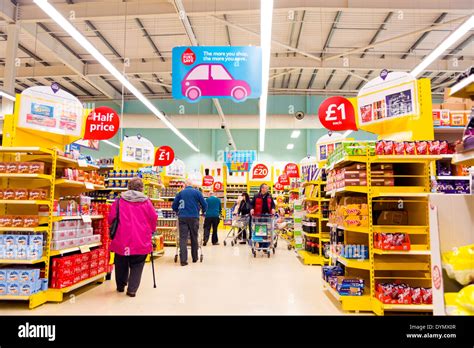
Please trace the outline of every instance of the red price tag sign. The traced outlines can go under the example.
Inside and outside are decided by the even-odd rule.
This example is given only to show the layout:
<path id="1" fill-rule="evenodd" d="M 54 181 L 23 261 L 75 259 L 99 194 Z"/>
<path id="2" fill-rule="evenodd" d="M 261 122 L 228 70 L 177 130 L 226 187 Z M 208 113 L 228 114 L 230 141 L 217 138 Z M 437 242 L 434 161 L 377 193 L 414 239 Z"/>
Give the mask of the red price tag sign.
<path id="1" fill-rule="evenodd" d="M 281 183 L 277 182 L 274 185 L 274 189 L 277 191 L 281 191 L 285 188 L 284 187 Z"/>
<path id="2" fill-rule="evenodd" d="M 203 177 L 203 186 L 208 187 L 213 185 L 214 183 L 214 178 L 212 176 L 208 175 Z"/>
<path id="3" fill-rule="evenodd" d="M 252 178 L 255 179 L 262 179 L 266 177 L 268 175 L 269 171 L 267 167 L 263 164 L 257 164 L 253 169 L 252 174 Z"/>
<path id="4" fill-rule="evenodd" d="M 175 156 L 174 152 L 172 148 L 168 146 L 162 146 L 157 149 L 157 150 L 155 154 L 155 159 L 154 166 L 167 166 L 171 164 L 174 160 Z"/>
<path id="5" fill-rule="evenodd" d="M 279 183 L 284 186 L 289 185 L 290 183 L 289 177 L 285 174 L 281 174 L 283 175 L 280 175 L 278 179 L 278 183 Z"/>
<path id="6" fill-rule="evenodd" d="M 338 97 L 331 97 L 325 100 L 320 106 L 318 112 L 319 119 L 321 123 L 326 129 L 334 131 L 351 130 L 357 130 L 354 108 L 352 104 L 348 99 L 342 97 L 336 96 Z"/>
<path id="7" fill-rule="evenodd" d="M 186 65 L 193 65 L 196 59 L 195 53 L 189 48 L 187 48 L 182 55 L 181 59 L 183 64 Z"/>
<path id="8" fill-rule="evenodd" d="M 284 169 L 284 173 L 290 178 L 299 178 L 299 169 L 297 164 L 293 163 L 288 163 L 285 167 Z"/>
<path id="9" fill-rule="evenodd" d="M 86 122 L 85 133 L 83 139 L 88 140 L 106 140 L 112 138 L 118 131 L 120 122 L 118 114 L 112 109 L 108 107 L 102 106 L 104 107 L 98 107 L 91 111 L 87 117 Z"/>
<path id="10" fill-rule="evenodd" d="M 223 191 L 223 183 L 221 182 L 215 182 L 213 185 L 213 191 Z"/>

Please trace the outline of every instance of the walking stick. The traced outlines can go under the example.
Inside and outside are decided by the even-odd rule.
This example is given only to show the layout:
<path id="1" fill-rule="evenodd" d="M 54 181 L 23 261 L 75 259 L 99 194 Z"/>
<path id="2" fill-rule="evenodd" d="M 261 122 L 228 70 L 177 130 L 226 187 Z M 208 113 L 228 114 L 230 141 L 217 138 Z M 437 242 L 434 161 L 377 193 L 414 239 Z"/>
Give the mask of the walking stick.
<path id="1" fill-rule="evenodd" d="M 152 267 L 153 279 L 153 287 L 156 288 L 157 286 L 156 287 L 155 271 L 154 266 L 153 251 L 150 254 L 150 259 Z"/>

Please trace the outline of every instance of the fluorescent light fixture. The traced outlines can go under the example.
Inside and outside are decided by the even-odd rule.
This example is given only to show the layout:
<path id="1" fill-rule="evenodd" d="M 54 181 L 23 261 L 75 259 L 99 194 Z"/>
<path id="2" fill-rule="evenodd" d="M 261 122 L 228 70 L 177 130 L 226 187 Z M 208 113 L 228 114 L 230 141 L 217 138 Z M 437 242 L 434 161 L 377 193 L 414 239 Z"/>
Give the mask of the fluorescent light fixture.
<path id="1" fill-rule="evenodd" d="M 411 75 L 414 77 L 418 76 L 446 50 L 450 47 L 470 30 L 474 27 L 474 15 L 467 20 L 462 24 L 453 32 L 439 45 L 417 66 L 411 71 Z"/>
<path id="2" fill-rule="evenodd" d="M 132 85 L 128 79 L 113 66 L 111 62 L 104 57 L 72 24 L 67 20 L 46 0 L 34 0 L 35 3 L 49 16 L 59 25 L 87 51 L 128 90 L 139 100 L 157 117 L 182 140 L 195 151 L 199 153 L 199 149 L 178 130 L 136 87 Z"/>
<path id="3" fill-rule="evenodd" d="M 288 144 L 287 145 L 286 149 L 288 150 L 292 150 L 294 148 L 294 144 L 290 143 Z"/>
<path id="4" fill-rule="evenodd" d="M 273 10 L 273 0 L 260 0 L 261 4 L 260 19 L 260 33 L 262 56 L 262 87 L 260 101 L 260 111 L 259 127 L 260 131 L 259 142 L 259 147 L 260 151 L 264 151 L 265 143 L 265 133 L 267 112 L 268 90 L 270 67 L 271 39 Z"/>
<path id="5" fill-rule="evenodd" d="M 291 134 L 291 138 L 298 138 L 300 136 L 301 132 L 300 130 L 293 130 Z"/>
<path id="6" fill-rule="evenodd" d="M 4 97 L 12 101 L 15 101 L 16 100 L 15 96 L 8 93 L 4 91 L 0 90 L 0 96 L 3 97 Z"/>
<path id="7" fill-rule="evenodd" d="M 115 148 L 120 149 L 120 146 L 107 140 L 103 140 L 104 143 Z"/>

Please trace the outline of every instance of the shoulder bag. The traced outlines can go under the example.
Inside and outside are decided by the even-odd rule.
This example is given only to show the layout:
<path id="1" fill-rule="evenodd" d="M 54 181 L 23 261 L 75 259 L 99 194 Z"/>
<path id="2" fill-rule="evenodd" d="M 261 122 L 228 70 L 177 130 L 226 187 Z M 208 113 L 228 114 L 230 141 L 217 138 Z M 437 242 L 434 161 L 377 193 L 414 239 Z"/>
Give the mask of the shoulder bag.
<path id="1" fill-rule="evenodd" d="M 116 202 L 116 216 L 112 222 L 109 228 L 109 231 L 110 239 L 113 240 L 116 234 L 118 228 L 119 222 L 119 204 L 120 198 L 118 198 Z"/>

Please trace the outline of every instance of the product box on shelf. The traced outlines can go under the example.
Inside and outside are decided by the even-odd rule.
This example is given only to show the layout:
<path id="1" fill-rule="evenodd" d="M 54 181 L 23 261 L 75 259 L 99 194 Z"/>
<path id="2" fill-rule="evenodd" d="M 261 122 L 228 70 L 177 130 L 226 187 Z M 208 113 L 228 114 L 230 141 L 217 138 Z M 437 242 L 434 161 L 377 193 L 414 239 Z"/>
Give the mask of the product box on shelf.
<path id="1" fill-rule="evenodd" d="M 2 281 L 0 279 L 0 296 L 3 296 L 8 294 L 7 283 L 8 282 Z"/>
<path id="2" fill-rule="evenodd" d="M 8 282 L 7 285 L 7 291 L 8 295 L 11 295 L 15 296 L 19 295 L 20 291 L 20 287 L 18 282 Z"/>
<path id="3" fill-rule="evenodd" d="M 350 216 L 345 216 L 344 219 L 343 223 L 344 227 L 368 227 L 368 220 L 369 222 L 368 216 L 358 215 L 348 215 Z"/>
<path id="4" fill-rule="evenodd" d="M 411 248 L 410 239 L 408 234 L 400 233 L 374 233 L 374 247 L 378 249 L 387 250 L 402 250 L 409 251 Z"/>

